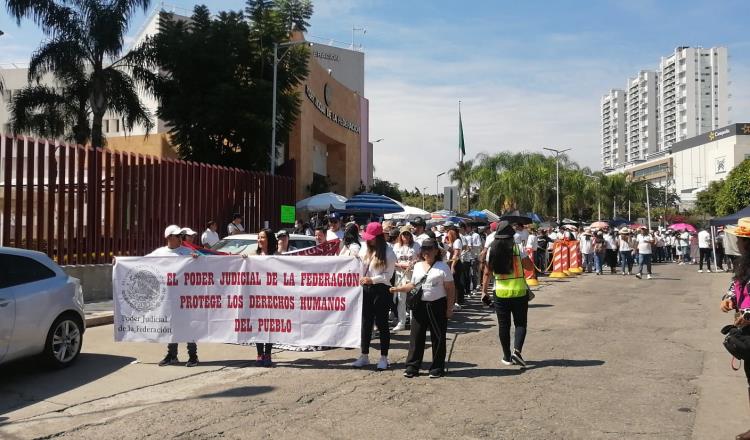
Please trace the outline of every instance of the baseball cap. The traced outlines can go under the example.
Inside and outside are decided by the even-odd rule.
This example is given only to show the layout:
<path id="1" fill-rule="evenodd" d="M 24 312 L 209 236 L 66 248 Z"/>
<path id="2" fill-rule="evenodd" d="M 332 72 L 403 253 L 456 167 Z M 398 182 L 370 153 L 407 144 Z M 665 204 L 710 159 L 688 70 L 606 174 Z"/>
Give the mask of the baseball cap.
<path id="1" fill-rule="evenodd" d="M 276 233 L 276 237 L 279 238 L 283 236 L 284 236 L 288 237 L 289 235 L 288 231 L 283 229 Z"/>
<path id="2" fill-rule="evenodd" d="M 514 236 L 516 232 L 512 225 L 506 221 L 500 221 L 497 225 L 497 231 L 495 237 L 498 238 L 510 238 Z"/>
<path id="3" fill-rule="evenodd" d="M 421 249 L 432 248 L 436 248 L 437 244 L 436 240 L 432 238 L 427 238 L 423 240 L 421 247 Z"/>
<path id="4" fill-rule="evenodd" d="M 180 229 L 180 234 L 187 235 L 195 235 L 198 233 L 188 227 L 187 227 Z"/>
<path id="5" fill-rule="evenodd" d="M 421 217 L 416 217 L 415 219 L 411 221 L 411 224 L 414 226 L 426 226 L 426 224 L 425 220 Z"/>
<path id="6" fill-rule="evenodd" d="M 330 220 L 340 221 L 342 217 L 341 216 L 340 214 L 336 213 L 331 213 L 328 217 L 329 221 Z"/>
<path id="7" fill-rule="evenodd" d="M 179 226 L 175 225 L 170 225 L 165 229 L 164 233 L 164 237 L 166 238 L 172 235 L 181 235 L 182 230 Z"/>
<path id="8" fill-rule="evenodd" d="M 496 222 L 492 222 L 490 225 L 490 230 L 493 232 L 497 230 L 498 223 Z"/>
<path id="9" fill-rule="evenodd" d="M 373 240 L 378 236 L 383 235 L 383 229 L 381 224 L 377 222 L 370 222 L 367 226 L 362 236 L 366 240 Z"/>

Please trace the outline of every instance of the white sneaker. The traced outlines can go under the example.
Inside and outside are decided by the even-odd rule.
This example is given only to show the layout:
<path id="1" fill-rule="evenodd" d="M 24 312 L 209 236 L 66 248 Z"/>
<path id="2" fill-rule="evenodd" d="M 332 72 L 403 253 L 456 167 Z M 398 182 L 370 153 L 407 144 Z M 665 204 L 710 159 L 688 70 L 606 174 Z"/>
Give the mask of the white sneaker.
<path id="1" fill-rule="evenodd" d="M 405 330 L 405 325 L 401 323 L 398 323 L 392 330 L 393 332 L 397 332 Z"/>
<path id="2" fill-rule="evenodd" d="M 383 371 L 388 369 L 389 368 L 389 364 L 386 356 L 381 356 L 379 361 L 377 365 L 377 370 L 379 371 Z"/>
<path id="3" fill-rule="evenodd" d="M 356 361 L 351 364 L 352 367 L 357 368 L 361 368 L 370 365 L 369 356 L 365 354 L 362 354 Z"/>
<path id="4" fill-rule="evenodd" d="M 458 303 L 454 303 L 453 307 L 453 311 L 460 311 L 462 308 Z"/>
<path id="5" fill-rule="evenodd" d="M 678 265 L 684 265 L 684 262 L 679 262 Z"/>
<path id="6" fill-rule="evenodd" d="M 698 273 L 702 273 L 704 271 L 702 270 L 698 270 Z"/>
<path id="7" fill-rule="evenodd" d="M 647 277 L 647 279 L 652 279 L 652 275 L 650 274 L 648 274 Z"/>
<path id="8" fill-rule="evenodd" d="M 709 269 L 705 271 L 708 273 L 710 273 L 713 272 Z"/>

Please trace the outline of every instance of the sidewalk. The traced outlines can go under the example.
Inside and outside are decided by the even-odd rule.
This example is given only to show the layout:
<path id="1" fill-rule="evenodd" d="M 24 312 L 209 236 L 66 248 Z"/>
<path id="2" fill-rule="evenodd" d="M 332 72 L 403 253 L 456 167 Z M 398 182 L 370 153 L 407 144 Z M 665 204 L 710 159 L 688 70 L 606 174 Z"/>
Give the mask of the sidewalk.
<path id="1" fill-rule="evenodd" d="M 113 301 L 110 301 L 87 303 L 84 306 L 86 325 L 87 328 L 111 324 L 113 323 Z"/>

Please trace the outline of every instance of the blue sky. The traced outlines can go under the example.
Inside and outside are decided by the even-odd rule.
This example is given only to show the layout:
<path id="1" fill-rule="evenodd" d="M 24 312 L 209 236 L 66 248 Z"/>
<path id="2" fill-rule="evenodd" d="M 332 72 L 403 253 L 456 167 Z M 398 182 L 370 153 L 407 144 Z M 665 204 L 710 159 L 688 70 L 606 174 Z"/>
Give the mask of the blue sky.
<path id="1" fill-rule="evenodd" d="M 642 69 L 656 69 L 661 56 L 669 55 L 677 46 L 727 46 L 730 52 L 732 121 L 750 121 L 750 36 L 746 25 L 750 10 L 750 2 L 737 0 L 721 1 L 592 0 L 584 1 L 521 1 L 318 0 L 309 35 L 350 42 L 352 26 L 367 28 L 367 33 L 356 37 L 366 52 L 366 94 L 371 103 L 371 139 L 385 138 L 375 146 L 376 176 L 386 178 L 411 189 L 416 186 L 434 191 L 435 175 L 453 166 L 457 158 L 457 102 L 461 99 L 468 158 L 482 152 L 513 151 L 541 151 L 541 146 L 572 147 L 571 156 L 583 165 L 599 169 L 600 131 L 599 100 L 610 88 L 624 88 L 627 79 Z M 0 38 L 0 63 L 24 62 L 41 40 L 41 32 L 26 21 L 18 28 L 3 12 L 0 16 L 0 28 L 7 34 Z M 206 3 L 212 11 L 244 8 L 244 1 L 217 0 Z M 197 1 L 179 0 L 168 3 L 190 10 Z M 140 16 L 132 28 L 134 34 L 144 18 Z"/>

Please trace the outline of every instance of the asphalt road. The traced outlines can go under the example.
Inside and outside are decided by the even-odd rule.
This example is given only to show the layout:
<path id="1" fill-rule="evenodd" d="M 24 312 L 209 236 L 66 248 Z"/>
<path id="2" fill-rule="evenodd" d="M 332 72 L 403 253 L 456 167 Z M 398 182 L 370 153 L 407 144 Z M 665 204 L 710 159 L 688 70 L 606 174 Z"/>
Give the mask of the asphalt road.
<path id="1" fill-rule="evenodd" d="M 501 365 L 494 316 L 475 299 L 468 309 L 458 314 L 451 328 L 449 374 L 443 379 L 401 377 L 409 337 L 404 332 L 393 340 L 392 371 L 354 370 L 345 365 L 356 357 L 357 350 L 337 350 L 315 353 L 279 353 L 274 370 L 253 367 L 254 347 L 207 344 L 199 346 L 201 367 L 156 367 L 164 348 L 153 344 L 114 344 L 111 325 L 89 329 L 80 363 L 65 371 L 48 372 L 31 360 L 0 368 L 0 439 L 51 438 L 82 439 L 203 438 L 300 438 L 309 439 L 494 438 L 728 439 L 750 427 L 750 419 L 744 374 L 731 371 L 718 329 L 730 318 L 718 312 L 718 300 L 727 283 L 729 274 L 697 274 L 694 266 L 656 265 L 654 280 L 638 280 L 634 277 L 588 275 L 542 285 L 530 310 L 528 335 L 524 354 L 531 367 L 525 372 Z"/>

